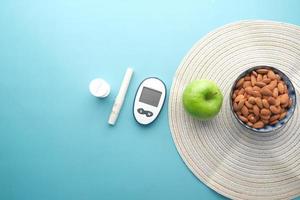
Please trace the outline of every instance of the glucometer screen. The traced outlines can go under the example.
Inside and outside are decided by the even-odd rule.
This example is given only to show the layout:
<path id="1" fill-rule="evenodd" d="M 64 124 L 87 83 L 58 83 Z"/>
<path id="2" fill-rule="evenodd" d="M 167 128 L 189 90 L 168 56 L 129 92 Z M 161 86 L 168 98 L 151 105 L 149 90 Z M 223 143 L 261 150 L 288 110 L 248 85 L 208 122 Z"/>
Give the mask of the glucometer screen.
<path id="1" fill-rule="evenodd" d="M 141 95 L 139 99 L 139 101 L 156 107 L 158 106 L 160 98 L 162 94 L 162 92 L 146 87 L 143 87 Z"/>

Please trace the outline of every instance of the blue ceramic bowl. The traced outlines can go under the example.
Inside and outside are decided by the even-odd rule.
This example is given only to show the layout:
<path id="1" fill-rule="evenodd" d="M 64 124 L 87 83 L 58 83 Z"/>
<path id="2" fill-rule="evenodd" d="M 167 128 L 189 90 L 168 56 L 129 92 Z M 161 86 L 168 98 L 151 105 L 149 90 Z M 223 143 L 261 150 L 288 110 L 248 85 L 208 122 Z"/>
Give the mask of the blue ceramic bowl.
<path id="1" fill-rule="evenodd" d="M 239 123 L 240 124 L 247 129 L 255 132 L 262 133 L 272 132 L 281 128 L 287 123 L 292 116 L 295 110 L 296 104 L 296 92 L 294 87 L 290 79 L 281 71 L 273 67 L 265 66 L 256 66 L 258 67 L 254 67 L 250 68 L 238 76 L 233 85 L 231 89 L 230 96 L 229 101 L 230 99 L 230 108 L 234 116 Z M 288 89 L 288 94 L 289 96 L 292 100 L 292 105 L 287 111 L 287 115 L 281 120 L 277 123 L 273 125 L 266 125 L 265 127 L 258 129 L 247 125 L 247 124 L 240 120 L 240 119 L 233 109 L 233 103 L 232 98 L 231 98 L 235 89 L 235 86 L 238 80 L 245 76 L 254 70 L 260 69 L 261 68 L 271 69 L 276 73 L 277 73 L 286 84 Z"/>

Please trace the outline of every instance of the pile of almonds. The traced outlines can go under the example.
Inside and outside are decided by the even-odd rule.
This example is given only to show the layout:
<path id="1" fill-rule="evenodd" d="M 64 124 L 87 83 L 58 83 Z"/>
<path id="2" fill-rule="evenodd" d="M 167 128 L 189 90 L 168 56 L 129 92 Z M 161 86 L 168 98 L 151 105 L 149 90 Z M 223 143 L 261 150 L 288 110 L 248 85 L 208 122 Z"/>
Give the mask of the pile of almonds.
<path id="1" fill-rule="evenodd" d="M 237 81 L 232 97 L 233 108 L 239 118 L 245 123 L 250 126 L 254 128 L 262 128 L 267 125 L 271 125 L 275 124 L 286 116 L 287 110 L 292 104 L 292 100 L 289 96 L 287 86 L 280 76 L 271 69 L 265 68 L 261 68 L 252 71 Z"/>

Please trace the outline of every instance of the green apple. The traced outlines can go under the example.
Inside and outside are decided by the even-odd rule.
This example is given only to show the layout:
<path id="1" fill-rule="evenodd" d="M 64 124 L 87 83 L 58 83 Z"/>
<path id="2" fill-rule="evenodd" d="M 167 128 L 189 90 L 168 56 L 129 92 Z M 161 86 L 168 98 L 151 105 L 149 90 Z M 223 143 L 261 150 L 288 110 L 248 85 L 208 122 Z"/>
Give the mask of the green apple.
<path id="1" fill-rule="evenodd" d="M 201 80 L 195 80 L 188 84 L 184 90 L 182 98 L 184 107 L 187 112 L 193 116 L 198 118 L 202 120 L 208 120 L 216 116 L 219 112 L 221 108 L 223 100 L 223 96 L 221 92 L 221 91 L 216 83 L 210 80 L 203 79 Z"/>

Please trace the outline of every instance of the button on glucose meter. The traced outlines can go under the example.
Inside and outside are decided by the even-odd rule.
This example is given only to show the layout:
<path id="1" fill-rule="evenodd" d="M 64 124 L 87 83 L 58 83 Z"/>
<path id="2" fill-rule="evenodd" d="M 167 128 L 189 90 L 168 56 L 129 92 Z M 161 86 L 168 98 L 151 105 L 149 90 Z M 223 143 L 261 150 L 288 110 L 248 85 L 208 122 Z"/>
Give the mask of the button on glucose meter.
<path id="1" fill-rule="evenodd" d="M 151 123 L 156 119 L 160 112 L 164 103 L 166 95 L 166 88 L 164 83 L 159 79 L 154 77 L 150 77 L 142 81 L 142 82 L 137 90 L 134 102 L 133 111 L 134 116 L 137 122 L 143 125 L 146 125 Z"/>

